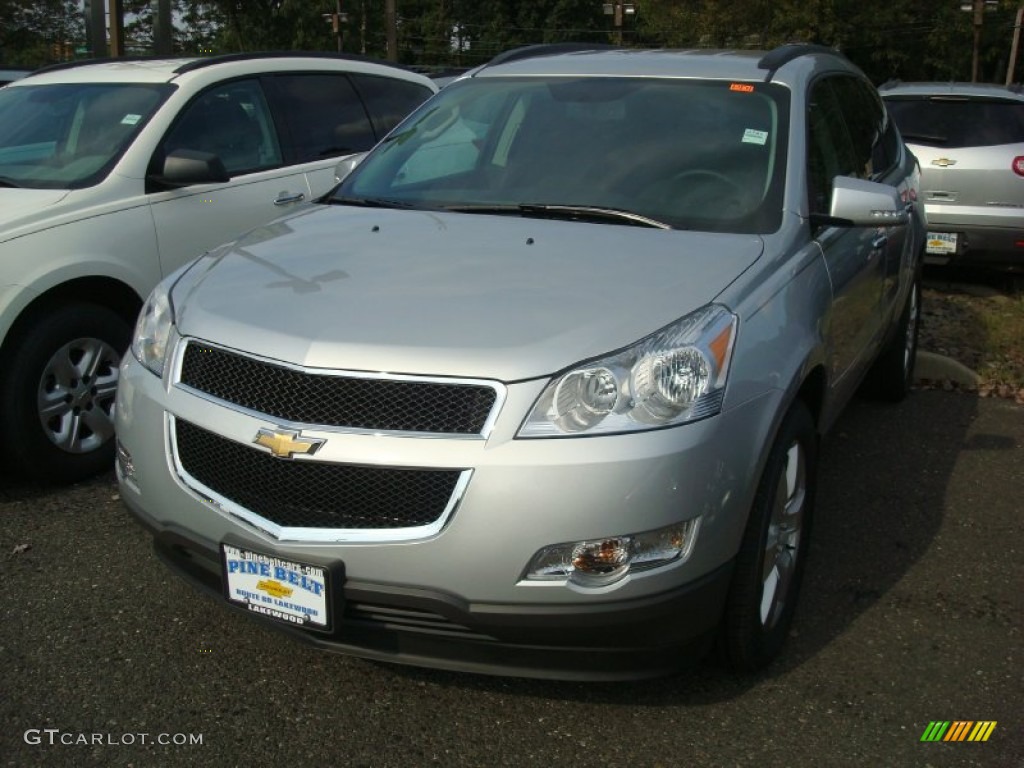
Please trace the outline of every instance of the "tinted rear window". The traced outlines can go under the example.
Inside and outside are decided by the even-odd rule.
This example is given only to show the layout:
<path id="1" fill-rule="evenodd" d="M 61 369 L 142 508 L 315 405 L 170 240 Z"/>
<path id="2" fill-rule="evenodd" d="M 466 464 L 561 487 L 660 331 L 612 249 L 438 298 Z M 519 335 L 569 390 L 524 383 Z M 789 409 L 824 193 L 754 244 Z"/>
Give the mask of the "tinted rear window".
<path id="1" fill-rule="evenodd" d="M 950 97 L 900 98 L 890 97 L 885 100 L 889 110 L 907 142 L 948 147 L 987 146 L 1024 142 L 1024 102 L 1006 100 L 954 98 Z"/>

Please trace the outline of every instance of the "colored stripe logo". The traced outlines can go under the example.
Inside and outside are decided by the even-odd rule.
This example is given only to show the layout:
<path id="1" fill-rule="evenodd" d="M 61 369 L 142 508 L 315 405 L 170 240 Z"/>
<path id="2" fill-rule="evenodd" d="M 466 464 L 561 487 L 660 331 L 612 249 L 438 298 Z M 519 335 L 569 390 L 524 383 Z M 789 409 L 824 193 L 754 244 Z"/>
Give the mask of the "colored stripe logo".
<path id="1" fill-rule="evenodd" d="M 965 741 L 980 742 L 987 741 L 997 725 L 997 721 L 931 721 L 919 740 L 925 742 L 961 742 Z"/>

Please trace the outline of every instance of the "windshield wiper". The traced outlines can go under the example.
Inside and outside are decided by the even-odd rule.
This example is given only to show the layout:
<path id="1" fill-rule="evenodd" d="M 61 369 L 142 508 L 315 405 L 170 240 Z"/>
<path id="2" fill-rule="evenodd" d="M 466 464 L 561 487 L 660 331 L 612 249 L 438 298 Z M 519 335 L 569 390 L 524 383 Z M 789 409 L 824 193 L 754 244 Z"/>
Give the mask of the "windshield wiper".
<path id="1" fill-rule="evenodd" d="M 22 185 L 11 179 L 7 177 L 0 176 L 0 187 L 19 188 L 23 187 Z"/>
<path id="2" fill-rule="evenodd" d="M 444 206 L 445 210 L 457 212 L 476 213 L 510 214 L 541 218 L 561 219 L 580 221 L 614 222 L 661 229 L 672 229 L 669 224 L 626 210 L 593 206 L 546 204 L 531 203 L 512 205 L 456 205 Z"/>
<path id="3" fill-rule="evenodd" d="M 328 203 L 334 205 L 346 205 L 362 207 L 381 208 L 412 208 L 417 207 L 412 203 L 404 201 L 381 198 L 336 197 L 332 197 L 327 200 Z"/>

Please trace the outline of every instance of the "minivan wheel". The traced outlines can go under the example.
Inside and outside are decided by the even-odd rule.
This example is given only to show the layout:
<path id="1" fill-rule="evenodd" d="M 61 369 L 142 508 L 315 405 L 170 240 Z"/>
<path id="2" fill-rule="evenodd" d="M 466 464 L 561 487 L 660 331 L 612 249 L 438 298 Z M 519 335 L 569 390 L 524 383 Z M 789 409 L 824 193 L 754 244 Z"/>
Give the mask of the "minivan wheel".
<path id="1" fill-rule="evenodd" d="M 804 404 L 797 400 L 788 412 L 780 427 L 761 478 L 738 555 L 724 615 L 719 645 L 725 662 L 738 672 L 751 672 L 763 668 L 777 656 L 789 632 L 797 602 L 808 545 L 814 500 L 818 440 L 812 417 Z"/>
<path id="2" fill-rule="evenodd" d="M 114 453 L 114 404 L 121 357 L 130 340 L 130 327 L 118 314 L 100 306 L 81 304 L 62 307 L 34 321 L 14 342 L 0 378 L 0 448 L 8 468 L 37 481 L 62 484 L 78 481 L 112 468 Z"/>
<path id="3" fill-rule="evenodd" d="M 898 402 L 904 399 L 910 391 L 913 383 L 913 373 L 917 350 L 921 311 L 921 273 L 919 267 L 914 278 L 895 333 L 882 351 L 869 372 L 865 384 L 866 394 L 877 399 L 890 402 Z"/>

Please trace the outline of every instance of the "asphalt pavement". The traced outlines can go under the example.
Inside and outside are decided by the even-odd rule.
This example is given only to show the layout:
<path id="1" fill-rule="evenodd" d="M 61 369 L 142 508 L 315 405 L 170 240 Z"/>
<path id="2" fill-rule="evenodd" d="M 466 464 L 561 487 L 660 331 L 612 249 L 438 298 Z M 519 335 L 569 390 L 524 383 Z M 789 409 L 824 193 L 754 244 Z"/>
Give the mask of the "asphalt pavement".
<path id="1" fill-rule="evenodd" d="M 178 581 L 153 555 L 147 537 L 120 504 L 112 475 L 61 491 L 33 487 L 0 477 L 0 766 L 25 766 L 403 766 L 786 766 L 1024 766 L 1024 537 L 1024 406 L 955 392 L 923 390 L 896 407 L 855 400 L 823 446 L 817 515 L 802 602 L 784 657 L 760 676 L 739 679 L 708 662 L 675 677 L 632 684 L 581 684 L 484 677 L 373 663 L 312 650 L 227 610 Z M 996 722 L 986 742 L 923 742 L 920 738 L 934 721 Z"/>

